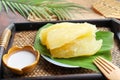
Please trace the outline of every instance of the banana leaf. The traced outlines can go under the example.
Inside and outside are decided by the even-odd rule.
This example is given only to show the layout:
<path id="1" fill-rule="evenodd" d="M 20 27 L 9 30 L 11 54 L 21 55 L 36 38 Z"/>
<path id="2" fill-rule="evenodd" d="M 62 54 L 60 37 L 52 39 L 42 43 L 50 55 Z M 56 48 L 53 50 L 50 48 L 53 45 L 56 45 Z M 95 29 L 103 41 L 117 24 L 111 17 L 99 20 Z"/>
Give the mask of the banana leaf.
<path id="1" fill-rule="evenodd" d="M 56 61 L 62 63 L 74 66 L 79 66 L 83 68 L 89 69 L 94 71 L 98 71 L 98 70 L 94 64 L 93 65 L 93 61 L 96 57 L 100 56 L 103 57 L 108 60 L 111 61 L 111 50 L 113 47 L 113 41 L 114 43 L 113 37 L 113 33 L 109 31 L 98 31 L 96 34 L 96 38 L 97 40 L 102 39 L 103 41 L 102 47 L 101 48 L 95 55 L 89 56 L 76 57 L 67 59 L 62 58 L 60 59 L 51 57 L 49 50 L 45 47 L 47 46 L 42 45 L 40 41 L 40 35 L 39 37 L 40 31 L 44 28 L 49 27 L 54 24 L 48 24 L 44 26 L 38 30 L 35 40 L 34 45 L 35 49 L 37 49 L 40 53 L 45 55 L 51 58 L 51 59 Z"/>

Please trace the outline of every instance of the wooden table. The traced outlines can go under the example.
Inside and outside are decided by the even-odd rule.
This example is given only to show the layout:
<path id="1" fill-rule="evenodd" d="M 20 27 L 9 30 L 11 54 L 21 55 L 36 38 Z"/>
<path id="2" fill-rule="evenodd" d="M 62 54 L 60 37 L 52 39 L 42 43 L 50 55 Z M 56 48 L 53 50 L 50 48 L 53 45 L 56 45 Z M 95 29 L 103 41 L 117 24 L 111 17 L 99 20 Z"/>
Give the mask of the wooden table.
<path id="1" fill-rule="evenodd" d="M 81 11 L 81 13 L 79 14 L 75 12 L 74 13 L 74 17 L 71 19 L 74 20 L 89 19 L 97 19 L 104 18 L 104 17 L 100 15 L 95 13 L 91 8 L 92 3 L 98 0 L 66 0 L 68 1 L 76 3 L 81 5 L 85 7 L 90 9 L 90 11 Z M 6 13 L 3 9 L 1 13 L 0 11 L 0 36 L 3 31 L 9 24 L 17 22 L 19 23 L 22 22 L 27 22 L 29 21 L 23 18 L 23 17 L 18 14 L 17 15 L 13 14 L 10 10 L 9 13 Z"/>

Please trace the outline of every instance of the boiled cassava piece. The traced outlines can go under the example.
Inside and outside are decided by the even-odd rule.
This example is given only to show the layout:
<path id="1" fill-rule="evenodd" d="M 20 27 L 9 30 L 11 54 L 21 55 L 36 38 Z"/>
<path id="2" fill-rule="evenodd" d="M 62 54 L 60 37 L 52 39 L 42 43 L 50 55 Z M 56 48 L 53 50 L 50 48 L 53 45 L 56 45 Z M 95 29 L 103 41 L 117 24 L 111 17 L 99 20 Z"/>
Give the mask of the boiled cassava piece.
<path id="1" fill-rule="evenodd" d="M 80 56 L 89 56 L 94 54 L 101 48 L 102 44 L 102 40 L 96 40 L 96 35 L 95 33 L 97 32 L 97 28 L 93 25 L 88 23 L 76 23 L 64 22 L 62 23 L 58 23 L 51 26 L 47 28 L 42 29 L 40 33 L 40 37 L 41 43 L 47 47 L 49 49 L 52 56 L 52 57 L 59 58 L 68 58 Z"/>

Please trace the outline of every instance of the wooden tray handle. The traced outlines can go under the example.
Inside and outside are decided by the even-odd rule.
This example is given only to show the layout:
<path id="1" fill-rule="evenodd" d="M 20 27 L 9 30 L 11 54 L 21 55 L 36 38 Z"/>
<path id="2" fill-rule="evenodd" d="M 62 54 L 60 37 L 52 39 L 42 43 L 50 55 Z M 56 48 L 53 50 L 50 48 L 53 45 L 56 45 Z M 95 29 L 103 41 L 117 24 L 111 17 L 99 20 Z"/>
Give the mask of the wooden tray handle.
<path id="1" fill-rule="evenodd" d="M 13 28 L 14 24 L 9 25 L 6 29 L 5 29 L 0 37 L 0 78 L 1 80 L 3 70 L 1 69 L 3 69 L 2 66 L 2 57 L 4 53 L 5 50 L 7 49 L 8 45 L 11 35 L 11 29 Z"/>

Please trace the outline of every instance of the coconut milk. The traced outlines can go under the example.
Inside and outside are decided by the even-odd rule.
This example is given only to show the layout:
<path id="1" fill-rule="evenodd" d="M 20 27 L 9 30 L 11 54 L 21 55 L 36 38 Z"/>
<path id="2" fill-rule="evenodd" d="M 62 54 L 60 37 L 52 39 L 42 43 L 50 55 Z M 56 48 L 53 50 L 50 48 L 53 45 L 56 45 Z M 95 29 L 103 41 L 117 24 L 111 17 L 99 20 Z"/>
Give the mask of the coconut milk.
<path id="1" fill-rule="evenodd" d="M 35 60 L 35 55 L 28 51 L 20 51 L 16 52 L 16 53 L 11 55 L 8 60 L 7 64 L 9 65 L 7 66 L 11 66 L 11 67 L 20 69 L 24 68 L 24 67 L 29 65 L 33 63 Z"/>

